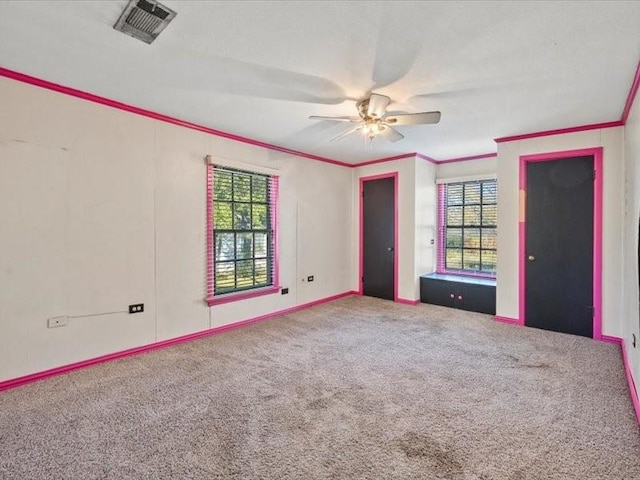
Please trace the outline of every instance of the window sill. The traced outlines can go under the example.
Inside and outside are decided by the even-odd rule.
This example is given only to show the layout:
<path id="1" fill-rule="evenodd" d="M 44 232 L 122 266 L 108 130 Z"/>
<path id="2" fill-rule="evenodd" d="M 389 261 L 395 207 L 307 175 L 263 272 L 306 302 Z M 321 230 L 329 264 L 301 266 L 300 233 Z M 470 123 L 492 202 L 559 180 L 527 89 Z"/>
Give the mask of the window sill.
<path id="1" fill-rule="evenodd" d="M 439 271 L 430 274 L 424 275 L 420 278 L 429 278 L 448 281 L 466 283 L 495 286 L 496 284 L 496 277 L 475 275 L 471 274 L 464 274 L 459 272 L 453 273 L 445 271 Z"/>
<path id="2" fill-rule="evenodd" d="M 212 306 L 227 303 L 244 300 L 256 297 L 278 293 L 282 287 L 276 286 L 273 286 L 244 292 L 225 294 L 207 298 L 207 302 L 208 306 Z"/>
<path id="3" fill-rule="evenodd" d="M 481 273 L 467 272 L 456 270 L 438 270 L 434 273 L 445 275 L 451 275 L 458 276 L 475 278 L 479 278 L 496 279 L 496 275 Z"/>

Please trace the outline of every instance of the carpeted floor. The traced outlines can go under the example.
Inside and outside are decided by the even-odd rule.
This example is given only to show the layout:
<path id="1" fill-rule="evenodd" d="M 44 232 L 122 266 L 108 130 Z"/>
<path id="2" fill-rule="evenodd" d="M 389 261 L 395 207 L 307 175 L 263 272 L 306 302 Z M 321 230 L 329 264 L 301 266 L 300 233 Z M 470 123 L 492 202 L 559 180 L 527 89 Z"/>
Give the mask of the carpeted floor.
<path id="1" fill-rule="evenodd" d="M 414 307 L 363 297 L 351 297 L 224 334 L 100 365 L 0 393 L 0 479 L 18 479 L 376 479 L 531 480 L 554 479 L 640 479 L 640 432 L 633 413 L 618 347 L 583 338 L 496 323 L 490 316 L 426 305 Z"/>

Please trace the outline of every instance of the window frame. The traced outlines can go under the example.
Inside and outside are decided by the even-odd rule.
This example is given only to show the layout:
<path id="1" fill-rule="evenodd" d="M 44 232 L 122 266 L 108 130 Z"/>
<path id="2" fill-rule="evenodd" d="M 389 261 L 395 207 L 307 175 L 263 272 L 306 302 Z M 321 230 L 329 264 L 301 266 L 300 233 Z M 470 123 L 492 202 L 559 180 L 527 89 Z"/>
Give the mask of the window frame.
<path id="1" fill-rule="evenodd" d="M 279 193 L 279 177 L 273 174 L 216 164 L 207 159 L 207 276 L 207 283 L 206 302 L 210 306 L 278 293 L 281 288 L 279 282 L 279 219 L 278 215 Z M 267 260 L 267 275 L 272 277 L 269 285 L 244 288 L 221 293 L 215 293 L 215 251 L 214 234 L 215 230 L 214 219 L 214 176 L 216 168 L 224 170 L 252 175 L 266 176 L 269 187 L 268 212 L 270 211 L 271 229 L 271 248 L 268 244 L 266 249 L 272 249 L 270 270 Z M 249 233 L 264 229 L 256 230 L 252 228 L 243 232 Z M 234 261 L 239 261 L 236 255 Z"/>
<path id="2" fill-rule="evenodd" d="M 463 209 L 462 225 L 453 227 L 462 231 L 466 228 L 480 229 L 480 239 L 482 239 L 482 228 L 494 228 L 496 231 L 496 241 L 497 239 L 497 217 L 495 225 L 483 225 L 482 210 L 482 206 L 487 205 L 496 205 L 497 211 L 497 179 L 494 177 L 458 180 L 447 182 L 438 183 L 437 199 L 438 217 L 438 248 L 436 273 L 464 276 L 488 278 L 495 279 L 497 274 L 497 264 L 495 272 L 491 272 L 478 270 L 465 269 L 463 264 L 463 268 L 447 268 L 446 263 L 447 250 L 446 241 L 447 229 L 448 227 L 446 223 L 447 215 L 447 204 L 446 191 L 449 185 L 463 185 L 463 192 L 465 184 L 481 184 L 480 190 L 482 193 L 482 183 L 494 182 L 496 187 L 496 199 L 495 203 L 483 203 L 482 194 L 479 204 L 473 204 L 481 206 L 481 213 L 479 225 L 472 225 L 466 226 L 464 220 L 464 207 L 466 205 L 464 197 L 461 205 Z M 498 248 L 482 248 L 481 244 L 478 249 L 482 259 L 482 251 L 495 251 L 497 256 Z M 464 237 L 463 236 L 461 249 L 464 253 Z"/>

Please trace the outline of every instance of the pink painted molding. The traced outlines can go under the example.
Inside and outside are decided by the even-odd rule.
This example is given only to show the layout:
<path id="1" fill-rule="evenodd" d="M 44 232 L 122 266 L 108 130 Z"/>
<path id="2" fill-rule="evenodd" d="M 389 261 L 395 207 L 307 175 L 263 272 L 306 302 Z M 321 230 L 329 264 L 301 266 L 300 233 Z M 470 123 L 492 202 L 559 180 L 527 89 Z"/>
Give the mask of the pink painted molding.
<path id="1" fill-rule="evenodd" d="M 411 300 L 398 297 L 395 301 L 398 303 L 407 305 L 414 306 L 418 305 L 420 302 L 420 300 L 419 299 L 415 300 Z"/>
<path id="2" fill-rule="evenodd" d="M 610 128 L 622 126 L 625 124 L 620 120 L 615 121 L 586 125 L 572 127 L 524 134 L 498 138 L 493 140 L 497 143 L 503 143 L 532 138 L 564 134 L 589 130 Z"/>
<path id="3" fill-rule="evenodd" d="M 481 154 L 463 157 L 454 158 L 443 160 L 437 161 L 438 165 L 461 162 L 480 159 L 493 158 L 497 157 L 497 153 L 488 153 L 484 154 Z"/>
<path id="4" fill-rule="evenodd" d="M 94 365 L 171 346 L 177 344 L 219 334 L 276 317 L 292 313 L 325 303 L 356 294 L 353 290 L 321 299 L 297 306 L 281 310 L 249 319 L 178 337 L 105 355 L 59 367 L 0 382 L 0 391 L 6 390 L 51 377 Z"/>
<path id="5" fill-rule="evenodd" d="M 214 242 L 213 238 L 214 212 L 213 198 L 214 188 L 214 164 L 207 164 L 207 171 L 207 280 L 207 294 L 206 299 L 208 306 L 216 305 L 243 300 L 266 295 L 278 293 L 282 287 L 279 284 L 279 189 L 279 176 L 274 176 L 270 177 L 272 196 L 271 194 L 270 203 L 272 215 L 272 221 L 275 226 L 273 230 L 274 257 L 273 272 L 273 285 L 263 288 L 237 293 L 228 294 L 219 296 L 214 296 Z"/>
<path id="6" fill-rule="evenodd" d="M 277 285 L 275 286 L 267 287 L 259 289 L 246 291 L 246 292 L 237 293 L 220 296 L 212 296 L 207 298 L 207 302 L 208 306 L 218 305 L 263 296 L 279 293 L 282 287 Z"/>
<path id="7" fill-rule="evenodd" d="M 602 342 L 616 344 L 620 346 L 622 358 L 631 399 L 638 423 L 640 425 L 640 400 L 633 375 L 630 358 L 629 358 L 627 350 L 626 343 L 622 338 L 605 335 L 602 335 L 599 341 Z"/>
<path id="8" fill-rule="evenodd" d="M 519 320 L 522 325 L 526 324 L 525 314 L 526 310 L 525 302 L 526 284 L 526 223 L 525 212 L 527 179 L 526 174 L 526 164 L 532 162 L 551 161 L 580 156 L 592 155 L 594 159 L 595 180 L 594 185 L 593 226 L 593 305 L 594 309 L 593 336 L 594 340 L 601 340 L 602 334 L 602 235 L 603 225 L 602 221 L 603 207 L 603 147 L 581 149 L 520 156 L 519 171 L 520 204 L 519 237 Z"/>
<path id="9" fill-rule="evenodd" d="M 601 335 L 601 337 L 599 341 L 605 343 L 610 343 L 620 345 L 622 345 L 623 341 L 622 338 L 605 335 Z"/>
<path id="10" fill-rule="evenodd" d="M 494 318 L 496 322 L 497 321 L 503 323 L 515 325 L 519 326 L 523 326 L 520 320 L 513 318 L 501 316 L 496 315 Z"/>
<path id="11" fill-rule="evenodd" d="M 426 155 L 420 153 L 416 153 L 415 156 L 418 158 L 434 164 L 436 164 L 440 163 L 439 161 Z"/>
<path id="12" fill-rule="evenodd" d="M 409 153 L 353 164 L 342 161 L 303 152 L 222 131 L 123 103 L 93 94 L 4 68 L 0 66 L 0 77 L 4 77 L 71 96 L 139 115 L 239 142 L 330 164 L 351 168 L 397 160 L 414 156 L 434 164 L 444 164 L 492 157 L 497 154 L 489 153 L 442 160 L 438 160 L 420 153 Z M 638 89 L 640 85 L 640 62 L 622 114 L 621 120 L 525 134 L 498 138 L 493 141 L 500 143 L 531 138 L 588 130 L 623 126 L 626 122 Z"/>
<path id="13" fill-rule="evenodd" d="M 222 131 L 182 120 L 166 115 L 137 107 L 62 85 L 0 67 L 0 76 L 18 81 L 96 103 L 156 120 L 225 138 L 235 141 L 305 158 L 350 168 L 354 166 L 348 163 L 299 151 L 294 150 Z"/>
<path id="14" fill-rule="evenodd" d="M 640 61 L 637 67 L 632 85 L 625 104 L 621 118 L 622 123 L 626 124 L 632 107 L 637 93 L 640 86 Z"/>
<path id="15" fill-rule="evenodd" d="M 626 346 L 626 342 L 622 341 L 620 343 L 622 354 L 625 371 L 630 393 L 631 399 L 634 409 L 639 426 L 640 424 L 640 400 L 633 375 L 631 364 L 631 361 L 628 354 Z"/>
<path id="16" fill-rule="evenodd" d="M 363 228 L 364 224 L 363 211 L 363 194 L 364 182 L 386 178 L 393 178 L 394 182 L 394 301 L 398 302 L 398 281 L 399 267 L 398 263 L 399 259 L 399 223 L 398 184 L 398 171 L 370 176 L 360 177 L 359 182 L 359 266 L 358 289 L 358 294 L 363 295 L 363 289 L 362 281 L 363 275 Z"/>
<path id="17" fill-rule="evenodd" d="M 358 163 L 351 165 L 351 167 L 356 168 L 375 164 L 382 163 L 399 160 L 414 157 L 418 154 L 414 153 L 401 154 L 399 155 L 371 160 Z"/>

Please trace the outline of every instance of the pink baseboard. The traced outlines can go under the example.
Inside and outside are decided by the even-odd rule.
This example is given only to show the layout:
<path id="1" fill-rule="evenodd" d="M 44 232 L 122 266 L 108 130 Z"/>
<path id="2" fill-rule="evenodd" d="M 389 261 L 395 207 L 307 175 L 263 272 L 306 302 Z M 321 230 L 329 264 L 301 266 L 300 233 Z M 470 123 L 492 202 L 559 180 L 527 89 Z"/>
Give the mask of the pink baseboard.
<path id="1" fill-rule="evenodd" d="M 620 337 L 616 337 L 605 335 L 601 335 L 600 341 L 604 343 L 611 343 L 619 345 L 622 345 L 623 341 Z"/>
<path id="2" fill-rule="evenodd" d="M 626 343 L 619 337 L 615 337 L 606 335 L 602 335 L 599 341 L 606 343 L 610 343 L 620 345 L 622 357 L 631 399 L 635 412 L 638 423 L 640 426 L 640 400 L 633 375 L 631 364 L 627 351 Z"/>
<path id="3" fill-rule="evenodd" d="M 621 340 L 620 342 L 625 370 L 631 398 L 636 415 L 637 421 L 640 426 L 640 400 L 633 375 L 631 364 L 627 351 L 626 343 Z"/>
<path id="4" fill-rule="evenodd" d="M 420 300 L 411 300 L 398 297 L 396 300 L 397 303 L 399 303 L 414 306 L 418 305 L 420 302 Z"/>
<path id="5" fill-rule="evenodd" d="M 125 357 L 139 354 L 181 343 L 219 334 L 269 319 L 299 311 L 348 296 L 358 294 L 352 290 L 343 293 L 297 306 L 226 325 L 158 342 L 117 352 L 70 364 L 0 382 L 0 391 L 6 390 L 51 377 L 94 365 Z"/>
<path id="6" fill-rule="evenodd" d="M 500 316 L 496 315 L 494 319 L 499 322 L 508 324 L 522 326 L 521 322 L 517 319 L 509 317 Z"/>

